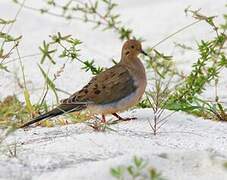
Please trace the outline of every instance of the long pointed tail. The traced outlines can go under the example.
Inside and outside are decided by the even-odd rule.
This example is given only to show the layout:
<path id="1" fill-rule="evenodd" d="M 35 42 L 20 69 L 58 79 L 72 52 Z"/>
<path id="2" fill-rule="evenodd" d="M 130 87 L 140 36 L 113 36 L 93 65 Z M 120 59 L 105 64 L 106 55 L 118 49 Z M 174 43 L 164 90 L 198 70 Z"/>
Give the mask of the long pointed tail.
<path id="1" fill-rule="evenodd" d="M 41 115 L 26 123 L 19 127 L 22 128 L 23 128 L 35 123 L 40 121 L 44 119 L 54 117 L 53 115 L 48 112 L 49 113 L 43 114 Z"/>
<path id="2" fill-rule="evenodd" d="M 73 105 L 65 104 L 61 104 L 61 105 L 46 113 L 41 115 L 26 123 L 19 127 L 19 128 L 23 128 L 40 121 L 44 119 L 55 117 L 62 114 L 67 113 L 78 111 L 79 111 L 85 108 L 87 106 L 81 105 Z"/>

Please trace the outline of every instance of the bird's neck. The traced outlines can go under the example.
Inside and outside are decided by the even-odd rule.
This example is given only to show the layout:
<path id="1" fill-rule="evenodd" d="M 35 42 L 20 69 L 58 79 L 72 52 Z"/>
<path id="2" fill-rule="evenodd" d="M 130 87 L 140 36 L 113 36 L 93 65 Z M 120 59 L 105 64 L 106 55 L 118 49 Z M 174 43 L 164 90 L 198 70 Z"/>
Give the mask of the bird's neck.
<path id="1" fill-rule="evenodd" d="M 140 59 L 139 58 L 134 56 L 135 57 L 129 57 L 125 58 L 119 62 L 122 64 L 133 74 L 139 78 L 144 79 L 146 79 L 145 69 Z"/>

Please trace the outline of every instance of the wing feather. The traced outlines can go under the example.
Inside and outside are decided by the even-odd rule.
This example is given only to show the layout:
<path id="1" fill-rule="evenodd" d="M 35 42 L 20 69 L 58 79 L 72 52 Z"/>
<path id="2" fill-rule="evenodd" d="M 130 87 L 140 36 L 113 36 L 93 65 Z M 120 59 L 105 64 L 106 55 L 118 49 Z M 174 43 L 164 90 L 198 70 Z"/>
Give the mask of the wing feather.
<path id="1" fill-rule="evenodd" d="M 137 88 L 134 83 L 134 81 L 130 73 L 126 67 L 120 64 L 118 64 L 107 70 L 92 78 L 90 82 L 79 91 L 75 93 L 68 98 L 62 101 L 63 104 L 69 104 L 83 102 L 88 102 L 98 104 L 107 104 L 121 99 L 129 95 L 134 92 Z"/>

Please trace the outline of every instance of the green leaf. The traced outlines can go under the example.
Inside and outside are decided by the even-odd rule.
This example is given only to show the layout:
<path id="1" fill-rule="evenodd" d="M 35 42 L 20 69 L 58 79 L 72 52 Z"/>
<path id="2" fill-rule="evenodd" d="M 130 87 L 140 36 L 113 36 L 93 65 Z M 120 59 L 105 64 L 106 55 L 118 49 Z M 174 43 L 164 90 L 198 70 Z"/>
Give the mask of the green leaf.
<path id="1" fill-rule="evenodd" d="M 219 109 L 221 113 L 221 114 L 225 114 L 225 111 L 223 107 L 220 103 L 217 103 Z"/>
<path id="2" fill-rule="evenodd" d="M 0 32 L 0 37 L 2 40 L 3 38 L 5 42 L 9 42 L 16 41 L 20 40 L 22 37 L 23 36 L 15 37 L 14 37 L 6 33 Z"/>
<path id="3" fill-rule="evenodd" d="M 56 64 L 56 63 L 51 56 L 51 54 L 55 53 L 57 50 L 57 49 L 50 50 L 50 44 L 48 43 L 45 42 L 47 41 L 43 41 L 43 47 L 39 47 L 39 49 L 42 53 L 43 54 L 41 60 L 41 64 L 43 64 L 45 59 L 48 59 L 52 62 L 50 63 Z"/>
<path id="4" fill-rule="evenodd" d="M 134 176 L 135 172 L 134 174 L 134 170 L 133 165 L 132 167 L 131 165 L 127 167 L 127 169 L 128 173 L 132 176 Z"/>
<path id="5" fill-rule="evenodd" d="M 156 171 L 157 170 L 153 168 L 152 167 L 149 171 L 150 180 L 164 180 L 164 178 L 162 178 L 161 174 Z"/>
<path id="6" fill-rule="evenodd" d="M 59 100 L 56 89 L 55 85 L 52 80 L 48 77 L 47 73 L 44 71 L 40 65 L 38 65 L 39 68 L 42 73 L 42 74 L 46 81 L 47 85 L 53 92 L 56 98 L 57 103 Z"/>
<path id="7" fill-rule="evenodd" d="M 124 179 L 121 177 L 123 177 L 125 170 L 125 168 L 121 166 L 120 166 L 116 168 L 111 168 L 111 170 L 110 171 L 112 176 L 118 179 Z"/>
<path id="8" fill-rule="evenodd" d="M 4 24 L 5 25 L 10 24 L 15 22 L 15 20 L 5 20 L 0 18 L 0 24 Z"/>
<path id="9" fill-rule="evenodd" d="M 143 162 L 143 159 L 142 158 L 138 158 L 136 155 L 134 158 L 134 163 L 138 169 L 142 164 Z"/>
<path id="10" fill-rule="evenodd" d="M 226 161 L 223 165 L 223 166 L 227 171 L 227 163 Z"/>
<path id="11" fill-rule="evenodd" d="M 0 69 L 1 69 L 7 72 L 11 72 L 7 69 L 7 66 L 5 66 L 2 64 L 0 64 Z"/>
<path id="12" fill-rule="evenodd" d="M 27 109 L 29 113 L 32 113 L 33 112 L 33 108 L 32 104 L 30 100 L 30 95 L 28 90 L 26 88 L 24 91 L 24 95 L 26 106 Z"/>

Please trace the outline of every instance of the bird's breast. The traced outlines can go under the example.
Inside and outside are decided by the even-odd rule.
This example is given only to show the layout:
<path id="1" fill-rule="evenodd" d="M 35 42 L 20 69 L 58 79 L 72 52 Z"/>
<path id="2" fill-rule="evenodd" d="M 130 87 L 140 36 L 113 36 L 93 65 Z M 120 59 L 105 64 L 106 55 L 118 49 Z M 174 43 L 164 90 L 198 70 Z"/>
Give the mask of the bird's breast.
<path id="1" fill-rule="evenodd" d="M 93 114 L 110 114 L 118 112 L 124 111 L 136 105 L 140 100 L 145 91 L 146 86 L 147 82 L 146 80 L 146 76 L 141 76 L 141 74 L 138 76 L 137 77 L 134 73 L 133 80 L 134 78 L 134 84 L 136 87 L 135 91 L 131 93 L 127 96 L 117 101 L 106 104 L 95 104 L 89 105 L 87 109 Z"/>

